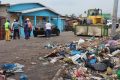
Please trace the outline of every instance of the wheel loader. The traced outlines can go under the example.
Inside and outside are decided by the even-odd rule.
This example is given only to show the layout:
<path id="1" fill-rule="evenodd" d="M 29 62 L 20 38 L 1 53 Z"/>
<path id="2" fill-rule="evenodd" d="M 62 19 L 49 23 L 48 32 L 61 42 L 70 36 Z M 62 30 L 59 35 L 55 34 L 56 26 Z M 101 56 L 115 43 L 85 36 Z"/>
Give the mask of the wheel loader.
<path id="1" fill-rule="evenodd" d="M 76 25 L 75 28 L 75 33 L 74 31 L 75 35 L 80 35 L 95 36 L 99 36 L 108 35 L 107 27 L 105 30 L 105 26 L 106 20 L 104 20 L 104 18 L 102 16 L 102 10 L 100 9 L 90 9 L 86 12 L 84 13 L 88 13 L 87 14 L 86 18 L 80 19 L 82 20 L 82 24 Z"/>

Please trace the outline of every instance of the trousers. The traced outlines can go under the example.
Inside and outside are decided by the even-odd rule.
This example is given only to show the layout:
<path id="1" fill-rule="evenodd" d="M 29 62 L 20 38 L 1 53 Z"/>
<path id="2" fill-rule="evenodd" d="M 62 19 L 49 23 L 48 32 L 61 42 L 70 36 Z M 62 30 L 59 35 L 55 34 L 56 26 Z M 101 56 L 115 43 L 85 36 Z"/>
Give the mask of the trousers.
<path id="1" fill-rule="evenodd" d="M 5 30 L 6 35 L 5 36 L 6 41 L 10 41 L 10 30 Z"/>

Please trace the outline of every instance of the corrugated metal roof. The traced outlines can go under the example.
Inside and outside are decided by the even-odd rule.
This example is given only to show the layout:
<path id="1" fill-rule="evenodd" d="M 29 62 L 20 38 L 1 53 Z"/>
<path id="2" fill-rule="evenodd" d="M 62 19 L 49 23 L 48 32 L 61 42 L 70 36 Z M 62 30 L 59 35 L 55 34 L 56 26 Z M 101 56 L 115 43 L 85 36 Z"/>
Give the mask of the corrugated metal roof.
<path id="1" fill-rule="evenodd" d="M 36 8 L 25 10 L 21 11 L 21 13 L 28 13 L 38 11 L 48 9 L 44 7 L 42 8 Z"/>
<path id="2" fill-rule="evenodd" d="M 28 4 L 33 3 L 43 5 L 41 6 L 45 6 L 44 7 L 40 9 L 41 8 L 29 9 L 31 10 L 18 11 L 12 11 L 15 12 L 20 12 L 25 13 L 23 12 L 27 13 L 33 12 L 39 10 L 40 11 L 41 10 L 45 10 L 45 8 L 61 16 L 64 16 L 60 14 L 59 13 L 52 9 L 47 6 L 46 6 L 42 3 L 33 2 L 29 2 Z M 9 5 L 12 6 L 22 4 L 26 4 L 28 3 L 19 3 L 17 4 L 13 4 Z M 10 10 L 10 12 L 11 12 L 11 11 Z M 29 12 L 27 12 L 27 11 L 28 11 Z"/>
<path id="3" fill-rule="evenodd" d="M 46 7 L 43 3 L 35 2 L 26 2 L 22 3 L 11 3 L 10 6 L 18 5 L 25 4 L 39 4 L 45 7 Z"/>

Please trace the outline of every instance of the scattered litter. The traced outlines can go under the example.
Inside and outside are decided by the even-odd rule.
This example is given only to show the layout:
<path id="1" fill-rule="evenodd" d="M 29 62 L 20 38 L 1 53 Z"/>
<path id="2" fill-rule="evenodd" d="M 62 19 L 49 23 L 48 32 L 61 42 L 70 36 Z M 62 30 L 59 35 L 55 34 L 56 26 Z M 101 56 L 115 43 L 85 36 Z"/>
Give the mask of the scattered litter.
<path id="1" fill-rule="evenodd" d="M 85 40 L 80 38 L 78 42 L 78 45 L 80 45 L 80 44 L 85 42 Z"/>
<path id="2" fill-rule="evenodd" d="M 21 73 L 20 78 L 19 80 L 28 80 L 28 78 L 26 74 L 22 74 Z"/>
<path id="3" fill-rule="evenodd" d="M 52 44 L 47 45 L 47 48 L 54 48 L 54 50 L 43 58 L 41 57 L 38 59 L 42 61 L 47 60 L 46 62 L 43 62 L 43 65 L 49 65 L 47 64 L 52 63 L 54 64 L 59 61 L 62 63 L 67 64 L 61 73 L 61 75 L 57 76 L 56 80 L 105 80 L 116 79 L 114 80 L 120 79 L 120 68 L 119 70 L 120 64 L 120 56 L 119 58 L 120 52 L 120 48 L 116 46 L 120 45 L 120 40 L 111 40 L 113 39 L 108 40 L 107 38 L 98 38 L 92 37 L 88 39 L 83 39 L 81 38 L 77 41 L 72 41 L 74 42 L 67 43 L 63 45 L 55 46 L 55 49 Z M 44 59 L 45 58 L 47 59 Z"/>
<path id="4" fill-rule="evenodd" d="M 113 52 L 112 55 L 115 56 L 118 54 L 120 54 L 120 50 L 117 50 Z"/>
<path id="5" fill-rule="evenodd" d="M 45 62 L 41 64 L 44 65 L 44 66 L 49 64 L 49 62 Z"/>
<path id="6" fill-rule="evenodd" d="M 18 63 L 12 64 L 14 63 L 9 63 L 7 64 L 2 64 L 0 67 L 0 80 L 7 80 L 5 79 L 10 80 L 15 80 L 17 79 L 9 78 L 14 75 L 16 74 L 14 73 L 20 73 L 18 74 L 24 73 L 23 69 L 24 67 L 25 66 Z M 23 80 L 29 80 L 27 79 L 20 79 Z"/>
<path id="7" fill-rule="evenodd" d="M 7 80 L 17 80 L 12 78 L 11 78 L 7 78 Z"/>
<path id="8" fill-rule="evenodd" d="M 45 59 L 43 57 L 39 57 L 39 60 L 44 61 Z"/>
<path id="9" fill-rule="evenodd" d="M 56 45 L 52 43 L 49 43 L 45 45 L 44 48 L 47 49 L 52 49 L 56 48 Z"/>
<path id="10" fill-rule="evenodd" d="M 120 69 L 117 70 L 117 76 L 119 80 L 120 78 Z"/>
<path id="11" fill-rule="evenodd" d="M 32 65 L 36 65 L 38 63 L 35 62 L 31 62 Z"/>

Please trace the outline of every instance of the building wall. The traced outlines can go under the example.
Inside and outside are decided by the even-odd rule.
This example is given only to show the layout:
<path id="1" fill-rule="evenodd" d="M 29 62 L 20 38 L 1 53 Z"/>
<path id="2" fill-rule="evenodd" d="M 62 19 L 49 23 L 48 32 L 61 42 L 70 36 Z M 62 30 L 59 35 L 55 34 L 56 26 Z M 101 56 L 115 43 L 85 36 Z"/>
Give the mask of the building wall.
<path id="1" fill-rule="evenodd" d="M 37 16 L 36 24 L 38 24 L 42 22 L 43 22 L 43 18 L 45 17 L 41 16 Z"/>
<path id="2" fill-rule="evenodd" d="M 10 13 L 10 23 L 12 24 L 14 21 L 14 19 L 19 20 L 19 15 L 18 17 L 16 13 L 12 13 L 11 15 Z"/>
<path id="3" fill-rule="evenodd" d="M 0 40 L 4 39 L 5 37 L 4 24 L 7 18 L 8 18 L 7 7 L 6 5 L 0 5 Z"/>
<path id="4" fill-rule="evenodd" d="M 54 23 L 55 25 L 61 32 L 64 31 L 65 27 L 65 25 L 64 21 L 65 23 L 64 19 L 58 18 L 59 19 L 55 18 L 52 20 L 53 25 Z"/>
<path id="5" fill-rule="evenodd" d="M 59 17 L 58 16 L 60 15 L 50 10 L 45 9 L 47 10 L 42 10 L 29 13 L 22 14 L 18 17 L 16 12 L 16 14 L 13 13 L 10 15 L 14 17 L 11 17 L 11 19 L 12 23 L 14 19 L 17 18 L 19 18 L 21 24 L 23 24 L 27 17 L 28 18 L 31 20 L 31 21 L 34 27 L 35 26 L 37 25 L 34 25 L 40 22 L 46 21 L 49 20 L 50 22 L 53 17 L 56 18 L 54 21 L 51 22 L 56 24 L 55 25 L 61 30 L 59 31 L 63 31 L 64 27 L 64 21 Z M 45 7 L 41 5 L 36 3 L 24 3 L 22 4 L 18 4 L 10 6 L 8 10 L 11 12 L 25 10 L 29 9 L 38 8 Z M 24 37 L 24 29 L 22 28 L 21 27 L 20 32 L 21 37 Z M 47 19 L 44 19 L 45 18 Z M 32 34 L 33 36 L 33 33 Z"/>
<path id="6" fill-rule="evenodd" d="M 1 6 L 0 4 L 0 16 L 7 17 L 8 15 L 7 10 L 7 6 Z"/>

